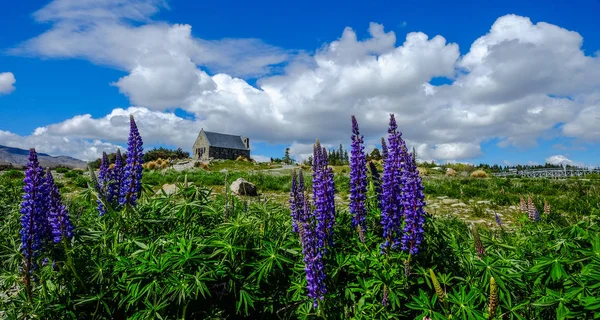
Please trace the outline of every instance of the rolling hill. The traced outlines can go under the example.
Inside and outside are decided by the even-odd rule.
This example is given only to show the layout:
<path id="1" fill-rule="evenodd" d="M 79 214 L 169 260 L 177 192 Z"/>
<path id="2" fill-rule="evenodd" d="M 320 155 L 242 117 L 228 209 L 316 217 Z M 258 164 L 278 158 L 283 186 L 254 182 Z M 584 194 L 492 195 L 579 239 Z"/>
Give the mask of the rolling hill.
<path id="1" fill-rule="evenodd" d="M 29 154 L 29 150 L 10 147 L 0 145 L 0 167 L 12 165 L 14 167 L 24 167 L 27 163 Z M 60 166 L 71 168 L 87 168 L 87 162 L 67 156 L 52 156 L 42 153 L 38 153 L 38 158 L 40 162 L 41 166 L 53 168 Z"/>

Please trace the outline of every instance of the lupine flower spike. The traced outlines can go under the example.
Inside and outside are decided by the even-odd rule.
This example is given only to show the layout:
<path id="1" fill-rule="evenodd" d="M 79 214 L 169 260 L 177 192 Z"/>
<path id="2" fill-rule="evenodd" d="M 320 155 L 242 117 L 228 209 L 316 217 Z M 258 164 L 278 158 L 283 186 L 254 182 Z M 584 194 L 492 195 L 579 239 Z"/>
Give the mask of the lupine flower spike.
<path id="1" fill-rule="evenodd" d="M 432 282 L 437 295 L 440 301 L 443 302 L 445 298 L 445 293 L 440 284 L 433 270 L 431 269 L 429 269 Z"/>
<path id="2" fill-rule="evenodd" d="M 474 239 L 476 250 L 478 254 L 479 259 L 481 259 L 485 254 L 485 249 L 479 236 L 478 231 L 477 225 L 473 225 L 472 228 L 472 232 Z"/>
<path id="3" fill-rule="evenodd" d="M 495 219 L 498 226 L 502 228 L 503 226 L 502 222 L 500 218 L 497 213 L 493 213 L 495 214 Z"/>
<path id="4" fill-rule="evenodd" d="M 528 197 L 528 216 L 531 221 L 536 221 L 540 219 L 539 213 L 536 208 L 531 198 L 532 197 Z"/>
<path id="5" fill-rule="evenodd" d="M 106 197 L 108 193 L 109 184 L 111 179 L 109 168 L 109 163 L 107 154 L 104 151 L 101 162 L 97 179 L 97 189 L 99 190 L 100 196 Z M 106 209 L 104 205 L 99 198 L 97 201 L 97 209 L 100 215 L 104 215 L 106 213 Z"/>
<path id="6" fill-rule="evenodd" d="M 526 213 L 528 210 L 527 204 L 524 199 L 522 195 L 520 197 L 520 209 L 522 213 Z"/>
<path id="7" fill-rule="evenodd" d="M 366 193 L 366 169 L 366 157 L 364 153 L 363 138 L 360 134 L 358 124 L 354 115 L 351 116 L 352 124 L 352 146 L 350 162 L 350 212 L 353 216 L 352 221 L 352 226 L 356 229 L 359 234 L 359 238 L 364 242 L 364 232 L 366 229 L 366 211 L 365 207 Z"/>
<path id="8" fill-rule="evenodd" d="M 22 200 L 20 214 L 21 212 L 21 250 L 25 259 L 24 273 L 25 271 L 25 284 L 28 297 L 31 297 L 31 275 L 36 266 L 34 260 L 41 252 L 45 240 L 49 234 L 49 230 L 47 214 L 47 193 L 45 183 L 44 171 L 40 166 L 35 149 L 30 149 L 27 167 L 25 174 Z"/>
<path id="9" fill-rule="evenodd" d="M 389 297 L 389 290 L 387 286 L 388 285 L 384 285 L 384 289 L 382 303 L 383 306 L 387 306 Z"/>
<path id="10" fill-rule="evenodd" d="M 382 147 L 382 151 L 381 156 L 384 161 L 387 159 L 388 155 L 388 149 L 385 138 L 382 137 L 381 140 Z"/>
<path id="11" fill-rule="evenodd" d="M 549 215 L 551 211 L 551 207 L 550 206 L 546 200 L 544 200 L 544 214 Z"/>
<path id="12" fill-rule="evenodd" d="M 132 115 L 130 117 L 130 132 L 128 142 L 127 160 L 123 175 L 123 179 L 120 192 L 119 205 L 126 205 L 135 206 L 141 189 L 141 185 L 143 157 L 143 142 L 134 119 Z"/>
<path id="13" fill-rule="evenodd" d="M 498 288 L 495 280 L 492 276 L 490 279 L 490 287 L 489 308 L 489 314 L 488 318 L 489 320 L 493 319 L 496 313 L 498 305 L 499 300 L 498 299 Z"/>
<path id="14" fill-rule="evenodd" d="M 404 210 L 404 217 L 405 221 L 402 238 L 402 249 L 412 255 L 417 254 L 421 243 L 423 239 L 423 235 L 424 231 L 423 226 L 425 219 L 425 213 L 423 209 L 425 203 L 422 183 L 416 165 L 411 154 L 407 152 L 406 146 L 399 133 L 399 139 L 403 153 L 403 162 L 404 166 L 402 174 L 402 179 L 403 185 L 401 197 Z"/>
<path id="15" fill-rule="evenodd" d="M 55 183 L 53 177 L 49 168 L 48 169 L 46 175 L 46 181 L 49 194 L 48 209 L 48 219 L 50 223 L 53 242 L 58 243 L 63 240 L 70 240 L 73 236 L 72 227 L 69 215 L 66 206 L 62 204 L 60 194 L 58 188 Z"/>
<path id="16" fill-rule="evenodd" d="M 384 242 L 381 246 L 382 254 L 387 254 L 391 249 L 399 244 L 402 231 L 401 228 L 401 223 L 403 211 L 402 195 L 401 165 L 402 157 L 398 139 L 397 127 L 394 115 L 391 113 L 390 118 L 388 133 L 389 148 L 386 148 L 386 157 L 384 163 L 384 169 L 382 182 L 381 213 L 381 223 L 383 227 L 383 234 Z"/>

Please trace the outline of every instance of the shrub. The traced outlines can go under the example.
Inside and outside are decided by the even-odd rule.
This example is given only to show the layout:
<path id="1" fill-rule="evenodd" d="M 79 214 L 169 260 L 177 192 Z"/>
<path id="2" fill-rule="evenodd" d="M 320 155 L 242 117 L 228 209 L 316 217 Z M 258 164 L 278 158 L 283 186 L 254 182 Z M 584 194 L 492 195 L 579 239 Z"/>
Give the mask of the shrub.
<path id="1" fill-rule="evenodd" d="M 73 171 L 68 171 L 70 172 L 66 172 L 64 175 L 65 178 L 69 178 L 71 179 L 75 178 L 79 176 L 77 172 Z"/>
<path id="2" fill-rule="evenodd" d="M 3 177 L 5 177 L 9 179 L 18 179 L 22 180 L 25 176 L 23 171 L 12 169 L 13 170 L 8 170 L 7 172 L 3 174 Z"/>
<path id="3" fill-rule="evenodd" d="M 88 178 L 82 176 L 78 176 L 73 180 L 73 184 L 78 187 L 83 188 L 87 188 L 90 181 Z"/>
<path id="4" fill-rule="evenodd" d="M 70 170 L 69 168 L 65 167 L 59 167 L 54 170 L 58 173 L 59 173 L 63 174 L 69 172 Z"/>
<path id="5" fill-rule="evenodd" d="M 487 178 L 488 176 L 488 175 L 485 171 L 481 170 L 476 170 L 471 173 L 471 177 L 476 178 Z"/>

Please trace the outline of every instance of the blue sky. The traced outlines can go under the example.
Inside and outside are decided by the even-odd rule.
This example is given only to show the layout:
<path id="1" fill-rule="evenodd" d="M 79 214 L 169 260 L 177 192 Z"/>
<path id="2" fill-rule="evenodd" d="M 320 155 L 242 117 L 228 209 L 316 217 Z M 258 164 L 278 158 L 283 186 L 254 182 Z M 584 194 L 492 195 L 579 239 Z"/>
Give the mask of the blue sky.
<path id="1" fill-rule="evenodd" d="M 600 1 L 511 1 L 486 6 L 480 2 L 407 1 L 335 2 L 307 1 L 286 5 L 273 1 L 252 2 L 232 1 L 209 2 L 141 0 L 97 1 L 56 0 L 14 2 L 0 10 L 0 30 L 10 30 L 0 34 L 0 136 L 0 144 L 90 159 L 125 143 L 126 135 L 125 114 L 135 113 L 147 147 L 164 145 L 189 150 L 199 128 L 250 136 L 254 155 L 279 157 L 288 145 L 297 158 L 306 157 L 315 138 L 331 145 L 349 144 L 350 114 L 356 114 L 371 149 L 386 132 L 387 114 L 395 113 L 405 137 L 426 160 L 523 164 L 549 161 L 591 165 L 600 165 L 598 146 L 600 135 L 596 120 L 600 120 L 600 38 L 597 34 L 597 16 L 600 12 Z"/>

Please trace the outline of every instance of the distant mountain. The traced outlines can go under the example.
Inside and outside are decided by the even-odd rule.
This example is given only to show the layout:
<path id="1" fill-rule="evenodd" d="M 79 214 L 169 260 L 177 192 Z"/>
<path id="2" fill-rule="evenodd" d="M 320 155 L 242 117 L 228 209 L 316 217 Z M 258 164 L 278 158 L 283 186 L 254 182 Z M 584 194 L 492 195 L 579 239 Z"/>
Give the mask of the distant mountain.
<path id="1" fill-rule="evenodd" d="M 0 145 L 0 166 L 12 165 L 14 167 L 23 167 L 27 165 L 29 154 L 29 150 L 22 149 L 3 146 Z M 52 156 L 42 153 L 37 153 L 39 162 L 40 160 L 40 165 L 45 168 L 47 167 L 54 168 L 59 166 L 63 166 L 71 168 L 87 168 L 87 162 L 67 156 Z"/>

